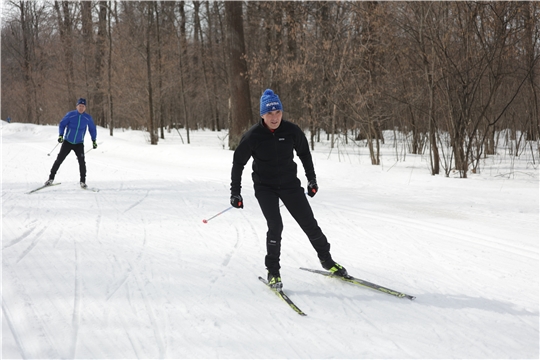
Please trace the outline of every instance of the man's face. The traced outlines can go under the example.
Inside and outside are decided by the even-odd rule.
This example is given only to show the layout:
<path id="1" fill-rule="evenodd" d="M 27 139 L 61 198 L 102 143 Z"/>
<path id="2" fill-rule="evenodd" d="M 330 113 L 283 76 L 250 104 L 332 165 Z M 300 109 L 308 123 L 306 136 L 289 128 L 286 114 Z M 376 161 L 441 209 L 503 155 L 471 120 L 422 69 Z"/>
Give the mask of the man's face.
<path id="1" fill-rule="evenodd" d="M 264 123 L 269 129 L 274 130 L 278 128 L 281 122 L 282 118 L 282 111 L 280 110 L 276 110 L 267 113 L 263 115 L 262 116 Z"/>
<path id="2" fill-rule="evenodd" d="M 82 104 L 80 104 L 76 106 L 77 109 L 79 113 L 82 113 L 80 114 L 84 113 L 84 112 L 86 108 L 86 106 Z"/>

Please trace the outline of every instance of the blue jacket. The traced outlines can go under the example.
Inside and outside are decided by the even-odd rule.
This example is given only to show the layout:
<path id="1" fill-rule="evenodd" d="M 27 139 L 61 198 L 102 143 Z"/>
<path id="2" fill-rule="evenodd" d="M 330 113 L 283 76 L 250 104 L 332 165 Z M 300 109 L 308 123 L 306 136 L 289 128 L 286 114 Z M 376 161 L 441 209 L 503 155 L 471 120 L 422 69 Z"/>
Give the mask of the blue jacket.
<path id="1" fill-rule="evenodd" d="M 86 130 L 88 127 L 91 136 L 91 140 L 95 142 L 97 135 L 96 127 L 91 116 L 89 114 L 85 113 L 80 114 L 76 109 L 67 113 L 61 121 L 59 125 L 59 135 L 63 135 L 65 140 L 73 144 L 83 143 Z"/>

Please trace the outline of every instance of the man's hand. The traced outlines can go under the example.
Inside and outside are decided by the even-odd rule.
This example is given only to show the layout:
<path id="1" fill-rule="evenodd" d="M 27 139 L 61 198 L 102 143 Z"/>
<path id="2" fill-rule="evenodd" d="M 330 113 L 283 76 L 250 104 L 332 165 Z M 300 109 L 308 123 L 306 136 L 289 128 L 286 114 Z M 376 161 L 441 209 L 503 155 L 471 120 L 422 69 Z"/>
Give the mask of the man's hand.
<path id="1" fill-rule="evenodd" d="M 235 208 L 243 208 L 243 200 L 241 195 L 239 194 L 232 194 L 230 200 L 231 205 Z"/>
<path id="2" fill-rule="evenodd" d="M 63 135 L 59 135 L 58 139 L 58 143 L 63 143 L 64 139 L 63 140 Z"/>
<path id="3" fill-rule="evenodd" d="M 309 180 L 307 188 L 308 189 L 307 194 L 311 197 L 312 197 L 316 194 L 318 190 L 318 186 L 316 180 L 317 179 L 313 179 Z"/>
<path id="4" fill-rule="evenodd" d="M 93 142 L 92 140 L 93 149 L 96 149 L 98 146 L 97 142 L 94 140 Z"/>

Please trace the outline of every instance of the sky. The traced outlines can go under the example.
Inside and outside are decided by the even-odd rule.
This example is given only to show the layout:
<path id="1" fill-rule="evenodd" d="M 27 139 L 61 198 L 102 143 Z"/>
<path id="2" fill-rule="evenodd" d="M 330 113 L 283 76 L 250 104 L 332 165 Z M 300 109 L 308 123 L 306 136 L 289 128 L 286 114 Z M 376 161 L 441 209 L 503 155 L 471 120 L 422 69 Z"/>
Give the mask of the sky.
<path id="1" fill-rule="evenodd" d="M 283 207 L 284 230 L 282 243 L 281 272 L 285 292 L 307 316 L 299 316 L 256 278 L 267 275 L 264 267 L 266 224 L 253 193 L 250 163 L 244 171 L 242 192 L 245 209 L 232 209 L 204 222 L 228 208 L 232 151 L 227 149 L 227 132 L 191 131 L 191 144 L 186 143 L 185 131 L 167 133 L 157 146 L 150 145 L 147 132 L 117 129 L 111 137 L 108 129 L 98 128 L 98 148 L 92 151 L 90 137 L 86 137 L 87 184 L 100 192 L 83 191 L 79 186 L 78 161 L 73 153 L 67 157 L 54 180 L 61 185 L 26 194 L 46 181 L 60 146 L 56 146 L 58 127 L 2 122 L 2 357 L 6 359 L 260 358 L 421 359 L 430 358 L 539 359 L 539 175 L 537 154 L 523 153 L 516 159 L 502 146 L 496 155 L 482 160 L 481 172 L 460 180 L 458 174 L 430 176 L 428 156 L 407 154 L 404 143 L 386 132 L 380 166 L 372 166 L 365 142 L 347 144 L 341 139 L 333 150 L 324 135 L 312 153 L 320 191 L 309 201 L 318 222 L 330 242 L 332 256 L 353 276 L 416 296 L 415 300 L 402 299 L 301 270 L 301 267 L 323 270 L 305 234 Z M 298 160 L 301 183 L 307 186 L 301 164 Z"/>

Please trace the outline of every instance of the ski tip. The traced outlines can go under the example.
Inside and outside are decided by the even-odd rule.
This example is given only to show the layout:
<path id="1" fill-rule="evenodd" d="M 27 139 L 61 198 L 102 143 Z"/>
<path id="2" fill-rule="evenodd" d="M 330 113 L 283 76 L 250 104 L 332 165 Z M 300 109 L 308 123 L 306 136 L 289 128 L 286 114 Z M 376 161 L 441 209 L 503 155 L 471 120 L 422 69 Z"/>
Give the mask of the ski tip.
<path id="1" fill-rule="evenodd" d="M 62 183 L 52 183 L 54 184 L 47 185 L 43 185 L 37 188 L 25 193 L 26 194 L 31 194 L 48 187 L 57 186 L 55 185 L 59 185 Z"/>

